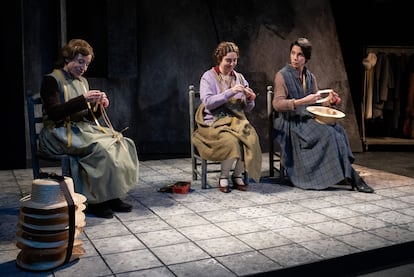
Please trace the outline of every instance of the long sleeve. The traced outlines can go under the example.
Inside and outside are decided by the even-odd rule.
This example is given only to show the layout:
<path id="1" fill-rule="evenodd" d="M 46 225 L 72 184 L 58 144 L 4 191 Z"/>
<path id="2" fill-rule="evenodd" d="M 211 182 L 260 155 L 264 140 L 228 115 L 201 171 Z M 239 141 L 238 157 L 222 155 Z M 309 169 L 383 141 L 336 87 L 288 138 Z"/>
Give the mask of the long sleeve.
<path id="1" fill-rule="evenodd" d="M 43 106 L 47 114 L 49 119 L 56 121 L 64 120 L 66 117 L 79 112 L 85 111 L 86 116 L 90 121 L 93 117 L 86 111 L 88 107 L 85 99 L 83 95 L 80 95 L 71 99 L 64 103 L 61 103 L 60 98 L 60 94 L 58 86 L 57 80 L 51 76 L 45 76 L 43 80 L 40 93 L 43 102 Z M 98 118 L 101 114 L 99 108 L 95 115 Z"/>

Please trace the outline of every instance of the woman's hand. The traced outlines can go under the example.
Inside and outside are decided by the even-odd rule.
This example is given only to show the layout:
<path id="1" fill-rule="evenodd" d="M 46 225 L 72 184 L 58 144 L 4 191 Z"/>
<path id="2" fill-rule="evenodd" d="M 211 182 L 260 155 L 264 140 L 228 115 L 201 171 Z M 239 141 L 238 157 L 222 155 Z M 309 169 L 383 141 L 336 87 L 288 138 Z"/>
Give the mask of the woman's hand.
<path id="1" fill-rule="evenodd" d="M 234 94 L 241 93 L 243 93 L 247 100 L 251 101 L 255 100 L 256 96 L 252 89 L 246 86 L 240 85 L 242 84 L 238 84 L 231 88 Z"/>
<path id="2" fill-rule="evenodd" d="M 230 89 L 233 91 L 233 94 L 238 94 L 236 93 L 242 92 L 243 94 L 245 87 L 243 85 L 239 84 L 238 84 L 234 86 Z"/>
<path id="3" fill-rule="evenodd" d="M 341 99 L 338 94 L 338 93 L 334 92 L 336 91 L 331 91 L 329 97 L 330 95 L 329 104 L 332 105 L 336 105 L 340 104 L 341 100 Z"/>
<path id="4" fill-rule="evenodd" d="M 94 105 L 101 104 L 102 104 L 104 108 L 107 108 L 109 105 L 109 101 L 106 95 L 106 93 L 99 90 L 91 90 L 83 94 L 87 102 L 90 102 L 96 104 Z"/>
<path id="5" fill-rule="evenodd" d="M 256 95 L 253 90 L 249 87 L 245 86 L 247 87 L 244 87 L 244 93 L 246 97 L 247 100 L 250 101 L 254 101 L 256 97 Z"/>
<path id="6" fill-rule="evenodd" d="M 309 105 L 317 103 L 317 101 L 321 99 L 321 95 L 319 94 L 313 93 L 311 94 L 310 94 L 302 98 L 302 102 L 304 102 L 301 104 L 305 104 Z"/>
<path id="7" fill-rule="evenodd" d="M 321 105 L 325 106 L 336 105 L 340 103 L 341 102 L 341 98 L 339 96 L 334 90 L 330 90 L 330 91 L 323 92 L 314 94 L 318 96 L 317 98 L 318 98 L 315 103 L 321 103 Z M 327 92 L 329 94 L 326 96 Z"/>
<path id="8" fill-rule="evenodd" d="M 109 100 L 106 95 L 105 92 L 102 98 L 101 103 L 105 109 L 106 108 L 109 106 Z"/>

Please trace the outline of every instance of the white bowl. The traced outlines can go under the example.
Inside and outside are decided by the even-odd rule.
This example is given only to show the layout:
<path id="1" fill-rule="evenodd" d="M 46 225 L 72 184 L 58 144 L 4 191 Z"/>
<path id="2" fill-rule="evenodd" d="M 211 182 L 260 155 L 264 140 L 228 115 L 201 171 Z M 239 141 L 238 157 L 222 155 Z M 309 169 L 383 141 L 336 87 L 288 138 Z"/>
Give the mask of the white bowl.
<path id="1" fill-rule="evenodd" d="M 315 120 L 320 123 L 323 124 L 328 124 L 332 125 L 335 124 L 337 119 L 345 117 L 344 113 L 338 110 L 329 107 L 319 106 L 308 106 L 306 109 L 315 116 Z"/>

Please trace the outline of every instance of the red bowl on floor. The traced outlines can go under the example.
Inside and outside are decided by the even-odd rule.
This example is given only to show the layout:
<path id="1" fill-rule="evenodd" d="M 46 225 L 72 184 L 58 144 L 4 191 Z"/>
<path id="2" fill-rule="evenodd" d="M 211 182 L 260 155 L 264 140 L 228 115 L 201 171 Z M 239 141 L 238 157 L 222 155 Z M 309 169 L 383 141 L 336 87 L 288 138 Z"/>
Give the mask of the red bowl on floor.
<path id="1" fill-rule="evenodd" d="M 191 184 L 190 182 L 180 181 L 178 182 L 176 182 L 173 187 L 173 193 L 183 194 L 187 194 L 189 192 Z"/>

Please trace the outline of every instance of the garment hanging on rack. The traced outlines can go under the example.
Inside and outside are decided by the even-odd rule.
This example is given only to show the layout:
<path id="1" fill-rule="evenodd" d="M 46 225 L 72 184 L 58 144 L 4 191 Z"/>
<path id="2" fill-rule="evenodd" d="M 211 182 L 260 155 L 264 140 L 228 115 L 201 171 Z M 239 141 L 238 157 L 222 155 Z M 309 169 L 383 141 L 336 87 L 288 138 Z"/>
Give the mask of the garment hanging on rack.
<path id="1" fill-rule="evenodd" d="M 404 136 L 408 138 L 414 139 L 414 68 L 410 68 L 410 70 L 408 88 L 407 103 L 406 114 L 404 119 L 403 132 Z"/>
<path id="2" fill-rule="evenodd" d="M 403 127 L 407 97 L 407 93 L 408 63 L 410 56 L 414 56 L 414 47 L 403 48 L 395 47 L 385 48 L 387 47 L 374 48 L 367 48 L 367 57 L 363 59 L 363 64 L 365 68 L 364 85 L 364 92 L 362 103 L 362 109 L 363 121 L 367 120 L 376 125 L 375 129 L 384 135 L 389 136 L 403 136 Z"/>
<path id="3" fill-rule="evenodd" d="M 372 106 L 373 88 L 374 82 L 373 75 L 373 71 L 376 64 L 377 58 L 375 54 L 376 53 L 368 53 L 367 57 L 363 59 L 363 64 L 365 68 L 364 86 L 363 105 L 365 113 L 364 114 L 365 118 L 368 119 L 372 118 Z"/>

